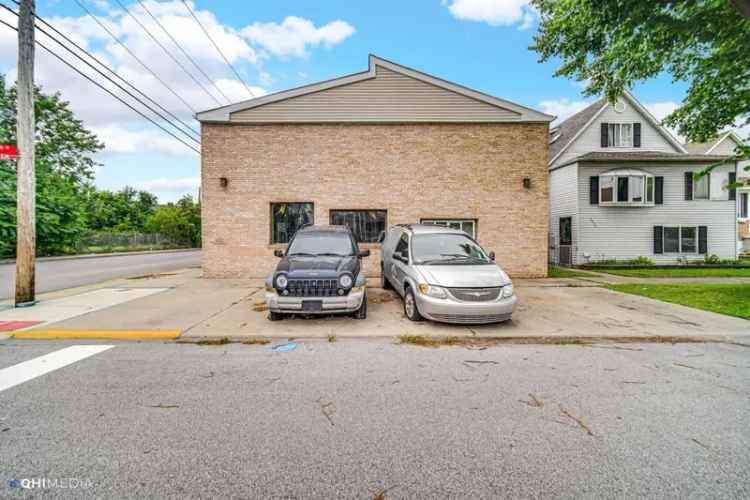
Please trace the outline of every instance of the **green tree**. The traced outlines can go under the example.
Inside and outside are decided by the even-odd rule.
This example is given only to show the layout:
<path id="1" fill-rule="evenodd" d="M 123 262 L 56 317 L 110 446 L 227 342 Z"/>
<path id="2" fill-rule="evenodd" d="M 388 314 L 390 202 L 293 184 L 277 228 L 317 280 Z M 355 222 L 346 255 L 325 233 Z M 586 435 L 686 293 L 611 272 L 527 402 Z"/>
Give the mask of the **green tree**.
<path id="1" fill-rule="evenodd" d="M 37 249 L 39 254 L 58 253 L 76 245 L 80 237 L 86 230 L 85 206 L 81 201 L 87 189 L 86 184 L 93 176 L 95 164 L 92 155 L 103 147 L 94 134 L 84 128 L 82 122 L 76 119 L 66 102 L 61 99 L 59 94 L 45 95 L 36 87 L 35 94 L 36 128 L 35 165 L 37 180 L 36 191 Z M 16 178 L 15 161 L 0 161 L 0 254 L 11 255 L 15 252 Z M 16 92 L 14 87 L 7 88 L 4 77 L 0 74 L 0 143 L 15 143 Z"/>
<path id="2" fill-rule="evenodd" d="M 190 195 L 185 195 L 176 203 L 169 203 L 159 207 L 146 219 L 145 230 L 150 233 L 159 233 L 180 244 L 188 244 L 194 247 L 199 247 L 201 243 L 201 231 L 200 204 L 194 201 Z"/>
<path id="3" fill-rule="evenodd" d="M 541 17 L 540 27 L 532 48 L 540 54 L 542 62 L 559 57 L 562 62 L 555 74 L 586 82 L 585 95 L 604 94 L 611 102 L 633 83 L 655 77 L 666 70 L 675 80 L 687 82 L 689 86 L 683 104 L 665 119 L 666 124 L 675 127 L 689 140 L 703 142 L 715 137 L 720 130 L 750 124 L 750 20 L 741 13 L 741 2 L 725 0 L 532 0 Z M 748 147 L 737 154 L 748 155 Z"/>
<path id="4" fill-rule="evenodd" d="M 143 230 L 146 219 L 153 213 L 158 204 L 157 196 L 145 191 L 139 191 L 127 186 L 119 191 L 115 192 L 104 190 L 97 190 L 91 186 L 87 191 L 85 198 L 86 210 L 89 215 L 89 226 L 92 230 L 115 231 L 139 231 Z"/>

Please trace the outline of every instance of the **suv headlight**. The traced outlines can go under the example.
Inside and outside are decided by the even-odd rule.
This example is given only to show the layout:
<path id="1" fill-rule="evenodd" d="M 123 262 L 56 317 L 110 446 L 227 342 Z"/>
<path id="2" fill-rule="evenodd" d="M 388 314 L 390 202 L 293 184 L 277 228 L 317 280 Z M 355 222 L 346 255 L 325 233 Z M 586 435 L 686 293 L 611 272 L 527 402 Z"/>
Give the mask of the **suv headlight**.
<path id="1" fill-rule="evenodd" d="M 288 284 L 288 280 L 286 276 L 283 274 L 281 274 L 276 277 L 276 287 L 281 290 L 285 289 L 286 288 Z"/>
<path id="2" fill-rule="evenodd" d="M 512 284 L 508 284 L 503 287 L 502 292 L 502 298 L 509 298 L 513 296 L 514 294 L 514 288 Z"/>
<path id="3" fill-rule="evenodd" d="M 419 289 L 421 293 L 430 297 L 443 299 L 447 297 L 447 291 L 443 287 L 432 285 L 424 284 L 420 284 Z"/>
<path id="4" fill-rule="evenodd" d="M 339 277 L 339 283 L 340 287 L 346 289 L 350 288 L 353 284 L 353 279 L 351 275 L 347 274 L 344 274 Z"/>

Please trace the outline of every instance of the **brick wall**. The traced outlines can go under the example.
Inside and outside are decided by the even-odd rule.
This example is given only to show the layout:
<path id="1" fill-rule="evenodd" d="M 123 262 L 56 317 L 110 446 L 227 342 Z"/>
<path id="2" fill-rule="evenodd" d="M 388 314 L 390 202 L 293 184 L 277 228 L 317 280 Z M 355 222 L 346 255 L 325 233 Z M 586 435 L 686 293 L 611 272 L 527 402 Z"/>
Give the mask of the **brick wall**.
<path id="1" fill-rule="evenodd" d="M 477 238 L 486 250 L 495 250 L 498 264 L 514 277 L 546 277 L 548 220 L 548 124 L 520 123 L 516 124 L 290 124 L 257 125 L 202 124 L 203 269 L 206 277 L 264 277 L 271 273 L 277 261 L 272 251 L 284 245 L 270 245 L 270 202 L 314 202 L 314 223 L 328 224 L 330 209 L 388 209 L 388 224 L 419 222 L 420 218 L 477 218 Z M 379 275 L 379 245 L 361 245 L 372 250 L 372 256 L 364 259 L 367 276 Z M 523 188 L 523 177 L 531 178 L 531 189 Z M 220 177 L 229 179 L 227 188 L 220 187 Z"/>

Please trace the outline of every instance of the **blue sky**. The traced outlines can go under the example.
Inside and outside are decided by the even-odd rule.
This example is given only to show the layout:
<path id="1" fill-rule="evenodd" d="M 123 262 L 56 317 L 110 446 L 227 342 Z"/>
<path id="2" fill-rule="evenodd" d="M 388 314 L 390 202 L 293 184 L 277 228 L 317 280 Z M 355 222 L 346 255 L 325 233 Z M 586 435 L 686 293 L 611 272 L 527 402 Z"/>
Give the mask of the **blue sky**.
<path id="1" fill-rule="evenodd" d="M 367 54 L 371 53 L 469 87 L 563 117 L 586 105 L 578 82 L 553 77 L 556 61 L 540 64 L 536 54 L 528 49 L 537 26 L 536 15 L 525 0 L 426 0 L 362 2 L 342 1 L 295 1 L 253 2 L 234 0 L 195 0 L 188 2 L 256 96 L 367 69 Z M 88 125 L 103 139 L 108 148 L 96 158 L 103 165 L 97 170 L 96 185 L 110 190 L 130 185 L 156 192 L 161 201 L 172 201 L 184 193 L 196 193 L 200 173 L 198 156 L 41 51 L 37 57 L 37 79 L 48 91 L 59 90 Z M 224 102 L 213 83 L 231 100 L 247 99 L 246 91 L 192 19 L 180 0 L 168 1 L 142 0 L 147 9 L 156 16 L 210 77 L 211 83 L 201 77 L 135 1 L 121 0 L 215 97 L 209 97 L 125 14 L 115 0 L 80 0 L 181 96 L 198 109 L 216 107 L 216 100 Z M 192 113 L 107 36 L 72 0 L 37 0 L 38 13 L 103 60 L 187 122 Z M 685 84 L 674 84 L 667 75 L 636 86 L 635 95 L 661 119 L 683 98 Z M 15 31 L 0 29 L 0 70 L 15 79 Z M 2 19 L 15 23 L 11 15 L 2 12 Z"/>

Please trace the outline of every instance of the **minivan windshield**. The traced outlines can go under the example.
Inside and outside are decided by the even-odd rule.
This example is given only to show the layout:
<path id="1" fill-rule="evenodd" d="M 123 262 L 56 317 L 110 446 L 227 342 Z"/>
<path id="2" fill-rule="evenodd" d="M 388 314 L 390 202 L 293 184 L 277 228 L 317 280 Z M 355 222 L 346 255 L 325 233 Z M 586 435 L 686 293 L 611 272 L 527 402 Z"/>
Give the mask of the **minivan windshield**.
<path id="1" fill-rule="evenodd" d="M 412 246 L 412 255 L 414 263 L 418 265 L 449 264 L 467 264 L 472 265 L 492 263 L 481 247 L 467 236 L 459 234 L 446 234 L 422 234 L 414 235 L 411 240 Z"/>
<path id="2" fill-rule="evenodd" d="M 339 232 L 324 232 L 302 232 L 297 234 L 291 242 L 287 251 L 287 255 L 312 256 L 349 256 L 354 255 L 356 251 L 353 243 L 350 237 L 347 233 Z"/>

